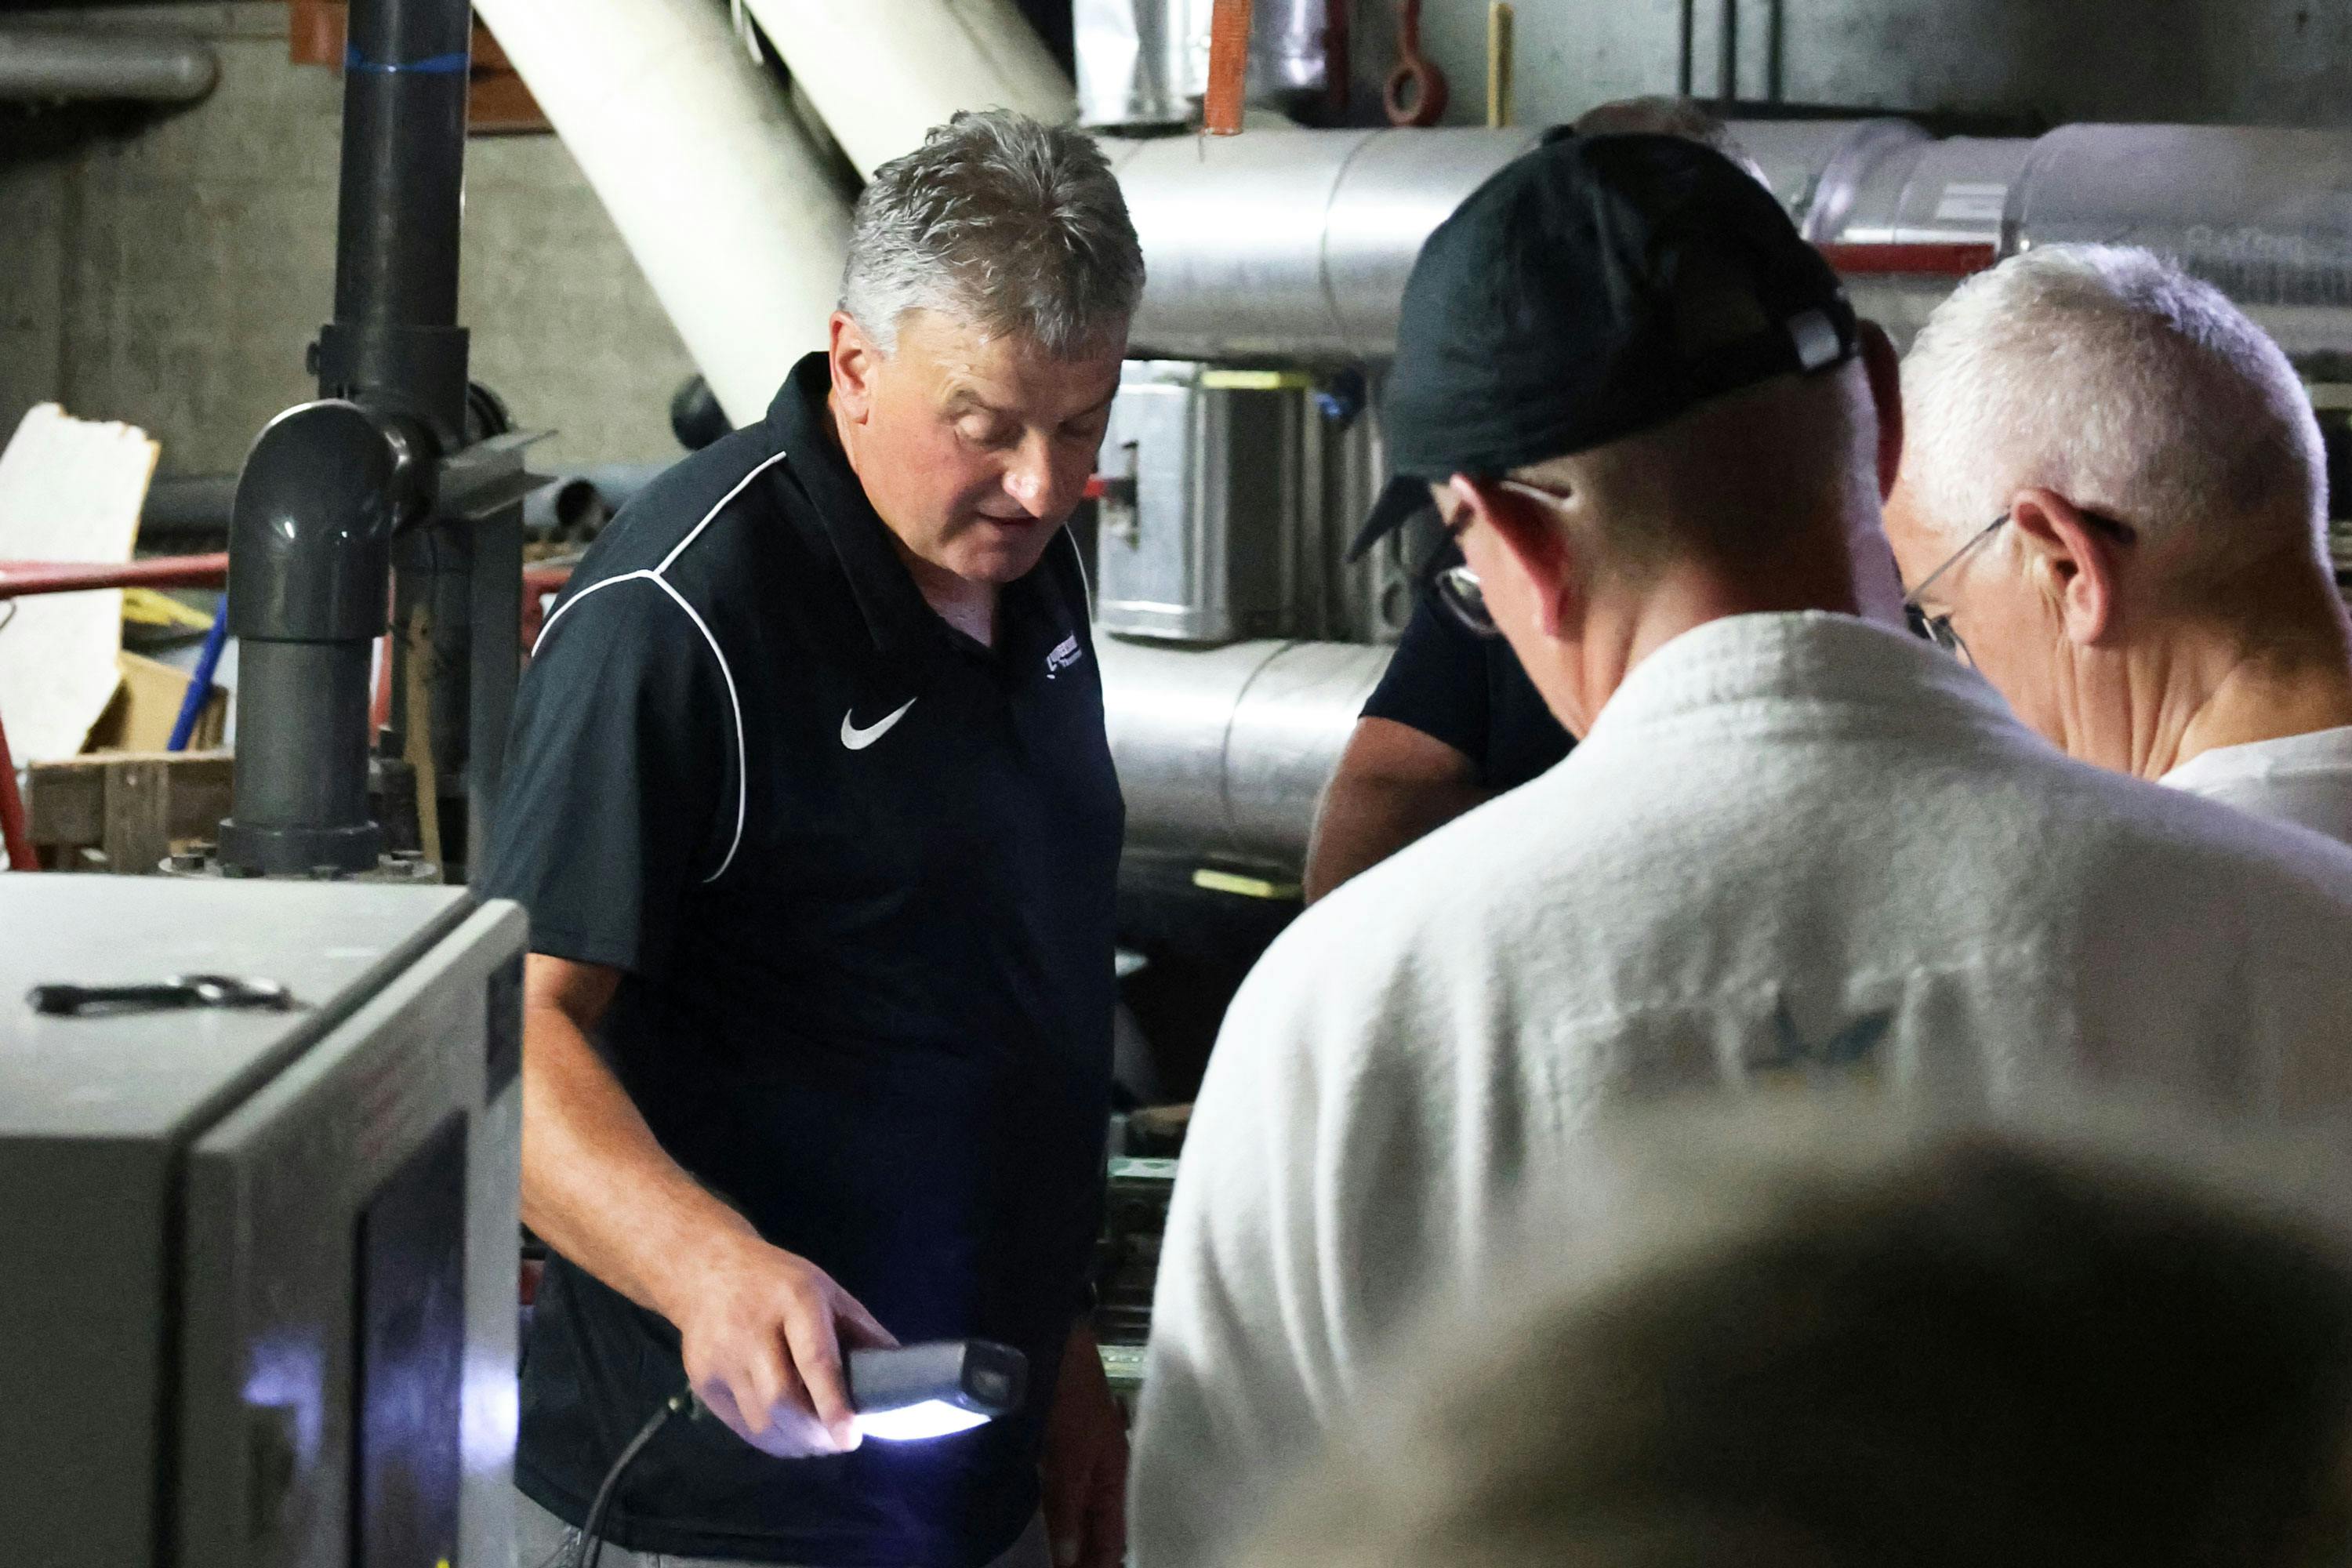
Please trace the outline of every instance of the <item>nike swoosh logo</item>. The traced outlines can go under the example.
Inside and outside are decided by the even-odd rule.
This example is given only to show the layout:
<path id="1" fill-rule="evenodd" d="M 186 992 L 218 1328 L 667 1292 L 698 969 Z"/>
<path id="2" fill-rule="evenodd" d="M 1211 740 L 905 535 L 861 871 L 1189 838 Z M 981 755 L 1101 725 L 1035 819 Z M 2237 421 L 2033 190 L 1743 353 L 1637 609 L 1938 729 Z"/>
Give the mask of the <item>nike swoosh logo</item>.
<path id="1" fill-rule="evenodd" d="M 860 751 L 873 744 L 898 722 L 912 707 L 918 699 L 909 699 L 906 703 L 872 725 L 862 729 L 853 723 L 854 709 L 845 712 L 840 733 L 841 743 L 849 751 Z"/>

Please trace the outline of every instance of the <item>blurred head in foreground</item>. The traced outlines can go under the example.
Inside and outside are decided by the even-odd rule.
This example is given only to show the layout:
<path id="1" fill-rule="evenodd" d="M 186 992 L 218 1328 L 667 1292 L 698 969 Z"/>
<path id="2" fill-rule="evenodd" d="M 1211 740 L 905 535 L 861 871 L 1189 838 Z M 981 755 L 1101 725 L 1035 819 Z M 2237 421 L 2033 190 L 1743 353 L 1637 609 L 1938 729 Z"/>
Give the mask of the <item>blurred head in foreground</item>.
<path id="1" fill-rule="evenodd" d="M 2328 1202 L 2225 1159 L 2190 1167 L 2119 1157 L 2109 1141 L 2008 1131 L 1855 1129 L 1804 1113 L 1682 1119 L 1616 1138 L 1561 1223 L 1580 1258 L 1574 1275 L 1531 1292 L 1531 1310 L 1451 1321 L 1385 1409 L 1367 1412 L 1357 1441 L 1330 1457 L 1244 1563 L 1362 1568 L 1719 1564 L 1724 1568 L 2352 1563 L 2352 1265 Z"/>

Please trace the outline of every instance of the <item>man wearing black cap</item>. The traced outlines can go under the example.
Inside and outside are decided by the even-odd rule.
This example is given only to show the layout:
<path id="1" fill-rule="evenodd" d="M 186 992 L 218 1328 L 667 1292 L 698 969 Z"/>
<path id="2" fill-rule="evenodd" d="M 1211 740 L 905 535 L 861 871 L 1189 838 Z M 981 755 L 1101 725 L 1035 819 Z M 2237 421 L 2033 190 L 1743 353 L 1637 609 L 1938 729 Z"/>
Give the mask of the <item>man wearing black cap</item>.
<path id="1" fill-rule="evenodd" d="M 1385 1347 L 1433 1302 L 1490 1286 L 1514 1238 L 1553 1239 L 1580 1195 L 1563 1179 L 1580 1135 L 1613 1100 L 1678 1090 L 1854 1080 L 1956 1107 L 2038 1100 L 2071 1087 L 2182 1096 L 2221 1114 L 2339 1113 L 2352 1100 L 2351 851 L 2068 760 L 2029 733 L 1971 672 L 1906 632 L 1878 508 L 1900 456 L 1892 355 L 1769 195 L 1719 154 L 1671 137 L 1556 139 L 1498 173 L 1431 237 L 1409 282 L 1386 413 L 1399 480 L 1375 517 L 1385 530 L 1433 505 L 1461 554 L 1433 561 L 1435 593 L 1468 629 L 1504 636 L 1578 749 L 1542 777 L 1461 817 L 1349 882 L 1287 929 L 1236 996 L 1200 1095 L 1165 1235 L 1130 1500 L 1139 1568 L 1218 1562 L 1297 1462 L 1364 1414 Z"/>
<path id="2" fill-rule="evenodd" d="M 1303 878 L 1306 899 L 1312 903 L 1349 879 L 1463 813 L 1544 773 L 1566 755 L 1572 742 L 1502 639 L 1477 637 L 1423 593 L 1358 722 L 1320 803 Z M 1722 121 L 1689 98 L 1642 97 L 1602 103 L 1579 117 L 1573 127 L 1579 134 L 1659 133 L 1680 136 L 1723 152 L 1763 184 L 1766 179 Z M 1367 538 L 1350 555 L 1361 555 L 1374 541 Z"/>

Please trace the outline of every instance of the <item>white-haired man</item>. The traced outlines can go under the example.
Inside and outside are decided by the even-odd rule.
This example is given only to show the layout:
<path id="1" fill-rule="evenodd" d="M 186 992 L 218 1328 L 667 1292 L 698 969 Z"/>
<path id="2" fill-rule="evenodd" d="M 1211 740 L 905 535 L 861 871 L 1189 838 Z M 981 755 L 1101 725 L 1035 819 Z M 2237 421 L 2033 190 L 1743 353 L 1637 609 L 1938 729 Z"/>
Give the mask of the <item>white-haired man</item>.
<path id="1" fill-rule="evenodd" d="M 2281 350 L 2216 289 L 2144 249 L 2055 246 L 2024 253 L 1966 284 L 1935 311 L 1905 365 L 1906 449 L 1886 522 L 1920 621 L 1945 647 L 1976 665 L 2031 725 L 2076 756 L 2352 841 L 2352 627 L 2336 587 L 2326 547 L 2326 485 L 2321 439 L 2307 397 Z"/>
<path id="2" fill-rule="evenodd" d="M 518 1464 L 526 1568 L 566 1550 L 639 1426 L 688 1382 L 719 1421 L 672 1423 L 636 1454 L 604 1519 L 604 1563 L 1045 1563 L 1039 1465 L 1055 1557 L 1110 1568 L 1122 1554 L 1124 1437 L 1083 1313 L 1108 1109 L 1115 869 L 1122 832 L 1076 551 L 1063 528 L 1093 468 L 1143 276 L 1139 246 L 1108 163 L 1086 136 L 995 111 L 961 117 L 875 174 L 860 200 L 830 347 L 795 366 L 765 418 L 704 448 L 648 487 L 604 531 L 550 620 L 522 687 L 488 889 L 525 904 L 534 925 L 525 972 L 523 1216 L 553 1250 L 526 1351 Z M 1004 1341 L 1028 1356 L 1031 1402 L 1013 1417 L 922 1444 L 859 1443 L 843 1373 L 843 1350 L 890 1339 Z"/>

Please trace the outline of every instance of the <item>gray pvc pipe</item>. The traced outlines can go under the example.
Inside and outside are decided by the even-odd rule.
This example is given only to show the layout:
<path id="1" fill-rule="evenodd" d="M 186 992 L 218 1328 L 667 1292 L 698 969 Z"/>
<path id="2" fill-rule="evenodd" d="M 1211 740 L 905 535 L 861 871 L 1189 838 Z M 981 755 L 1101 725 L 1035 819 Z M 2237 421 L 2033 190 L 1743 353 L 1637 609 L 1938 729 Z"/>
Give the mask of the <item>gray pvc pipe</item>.
<path id="1" fill-rule="evenodd" d="M 163 102 L 191 102 L 210 93 L 219 76 L 218 58 L 210 47 L 194 39 L 81 33 L 52 28 L 19 26 L 0 29 L 0 100 L 50 101 L 82 100 L 131 100 Z"/>

